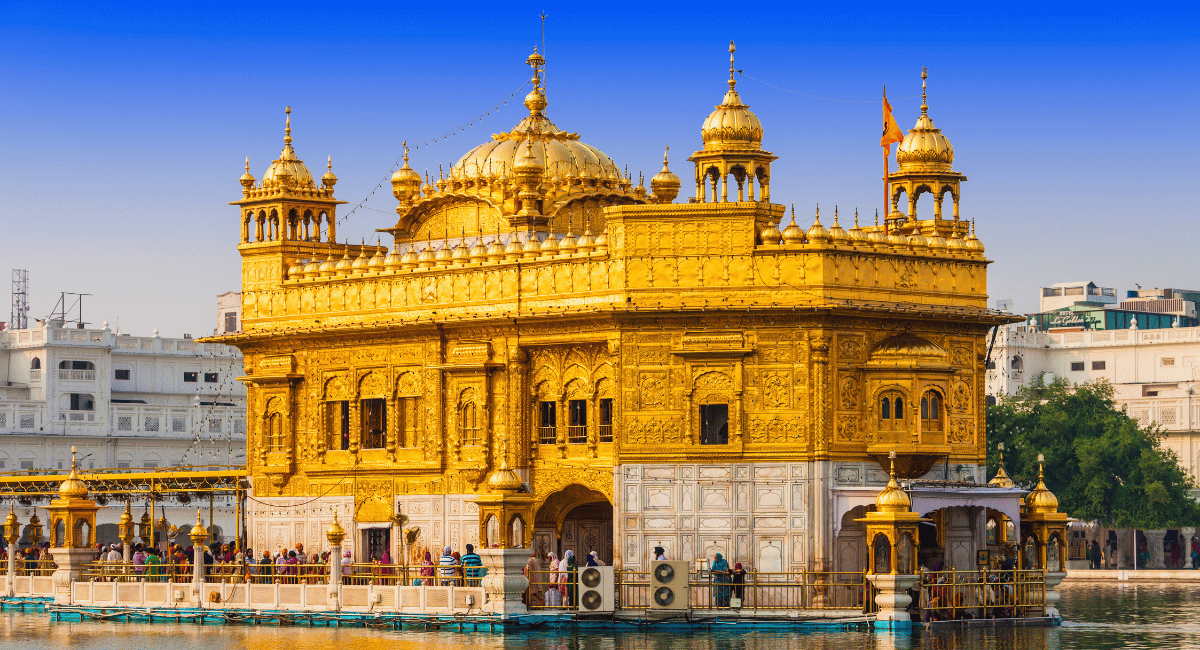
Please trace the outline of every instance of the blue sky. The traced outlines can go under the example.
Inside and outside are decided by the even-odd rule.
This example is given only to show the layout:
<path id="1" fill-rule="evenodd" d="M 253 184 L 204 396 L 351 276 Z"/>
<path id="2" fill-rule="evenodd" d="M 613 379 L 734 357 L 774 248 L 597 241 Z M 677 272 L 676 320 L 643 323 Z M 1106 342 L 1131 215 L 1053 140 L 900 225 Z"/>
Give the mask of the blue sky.
<path id="1" fill-rule="evenodd" d="M 283 107 L 291 104 L 296 151 L 318 175 L 326 156 L 333 155 L 338 197 L 356 204 L 367 196 L 401 154 L 401 141 L 420 142 L 455 129 L 504 99 L 530 76 L 523 60 L 541 39 L 538 12 L 547 11 L 549 117 L 635 172 L 656 173 L 664 143 L 672 147 L 673 168 L 687 176 L 685 156 L 699 147 L 699 125 L 724 92 L 730 38 L 738 42 L 738 66 L 745 74 L 738 89 L 765 125 L 764 147 L 780 157 L 773 170 L 772 199 L 795 205 L 807 226 L 815 204 L 873 215 L 881 200 L 878 97 L 885 83 L 902 129 L 909 129 L 919 113 L 920 68 L 928 66 L 930 115 L 956 146 L 955 168 L 970 178 L 963 188 L 962 215 L 974 219 L 993 264 L 989 276 L 992 298 L 1015 298 L 1018 310 L 1035 310 L 1038 285 L 1086 278 L 1124 291 L 1134 285 L 1200 288 L 1194 257 L 1199 145 L 1196 124 L 1200 96 L 1199 11 L 1142 13 L 1135 7 L 1013 5 L 964 13 L 963 3 L 855 5 L 856 14 L 801 9 L 785 12 L 734 4 L 608 3 L 604 12 L 580 11 L 575 3 L 440 6 L 268 3 L 109 6 L 8 2 L 0 26 L 0 224 L 0 269 L 29 268 L 33 315 L 47 314 L 61 290 L 90 293 L 85 320 L 120 319 L 124 333 L 202 334 L 215 326 L 214 296 L 240 284 L 236 200 L 245 156 L 258 178 L 281 148 Z M 465 132 L 412 153 L 413 168 L 434 170 L 519 120 L 525 109 L 513 100 Z M 394 200 L 385 186 L 339 229 L 339 235 L 358 239 L 394 222 Z"/>

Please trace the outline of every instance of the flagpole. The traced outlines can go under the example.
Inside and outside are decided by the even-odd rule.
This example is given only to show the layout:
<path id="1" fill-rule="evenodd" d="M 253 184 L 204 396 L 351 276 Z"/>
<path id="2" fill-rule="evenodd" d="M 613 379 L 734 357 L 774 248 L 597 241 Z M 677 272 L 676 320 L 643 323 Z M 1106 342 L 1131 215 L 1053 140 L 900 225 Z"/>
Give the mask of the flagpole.
<path id="1" fill-rule="evenodd" d="M 884 198 L 883 210 L 884 212 L 884 235 L 889 234 L 888 218 L 890 217 L 890 213 L 887 209 L 890 197 L 889 186 L 889 162 L 890 146 L 883 146 L 883 153 L 884 172 L 883 176 Z"/>

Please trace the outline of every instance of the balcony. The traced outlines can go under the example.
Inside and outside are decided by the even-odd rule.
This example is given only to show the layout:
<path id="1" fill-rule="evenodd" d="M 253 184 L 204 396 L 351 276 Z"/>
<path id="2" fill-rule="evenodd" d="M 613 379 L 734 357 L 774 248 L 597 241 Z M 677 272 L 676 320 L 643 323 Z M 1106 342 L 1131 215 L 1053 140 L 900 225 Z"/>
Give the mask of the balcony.
<path id="1" fill-rule="evenodd" d="M 587 426 L 568 426 L 568 444 L 587 444 Z"/>
<path id="2" fill-rule="evenodd" d="M 58 369 L 58 379 L 72 381 L 95 381 L 96 377 L 96 370 L 80 370 Z"/>

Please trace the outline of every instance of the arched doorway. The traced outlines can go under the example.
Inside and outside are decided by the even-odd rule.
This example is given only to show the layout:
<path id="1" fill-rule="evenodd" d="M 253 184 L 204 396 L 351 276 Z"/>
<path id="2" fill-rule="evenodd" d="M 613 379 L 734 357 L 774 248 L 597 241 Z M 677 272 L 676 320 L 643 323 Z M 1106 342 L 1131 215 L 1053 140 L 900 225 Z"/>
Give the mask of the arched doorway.
<path id="1" fill-rule="evenodd" d="M 594 550 L 605 563 L 611 565 L 613 557 L 613 506 L 602 493 L 574 483 L 547 498 L 537 510 L 533 540 L 533 545 L 540 559 L 544 560 L 549 551 L 562 558 L 568 550 L 574 551 L 579 566 L 585 564 L 587 554 Z"/>

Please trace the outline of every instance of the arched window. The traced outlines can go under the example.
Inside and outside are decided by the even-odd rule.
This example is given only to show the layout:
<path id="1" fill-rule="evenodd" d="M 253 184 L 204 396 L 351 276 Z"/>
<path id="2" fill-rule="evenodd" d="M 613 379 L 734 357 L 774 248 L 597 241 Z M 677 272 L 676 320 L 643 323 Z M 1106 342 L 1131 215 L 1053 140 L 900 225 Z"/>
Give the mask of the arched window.
<path id="1" fill-rule="evenodd" d="M 281 413 L 273 413 L 268 416 L 266 423 L 267 431 L 267 451 L 272 452 L 277 452 L 284 451 L 285 447 L 285 442 L 283 430 L 283 421 Z"/>
<path id="2" fill-rule="evenodd" d="M 31 361 L 30 369 L 36 370 L 42 367 L 40 357 L 34 357 Z"/>
<path id="3" fill-rule="evenodd" d="M 930 390 L 923 393 L 921 404 L 922 431 L 943 431 L 943 403 L 941 395 L 937 391 Z"/>
<path id="4" fill-rule="evenodd" d="M 462 445 L 469 445 L 473 446 L 481 444 L 481 429 L 478 425 L 477 412 L 477 408 L 474 402 L 469 401 L 460 404 L 459 413 L 459 437 Z"/>
<path id="5" fill-rule="evenodd" d="M 878 534 L 874 540 L 872 553 L 874 562 L 872 569 L 875 574 L 888 574 L 893 573 L 891 566 L 891 545 L 887 537 L 882 534 Z"/>
<path id="6" fill-rule="evenodd" d="M 903 395 L 898 392 L 892 391 L 882 394 L 879 401 L 880 423 L 880 431 L 897 431 L 906 429 Z"/>

